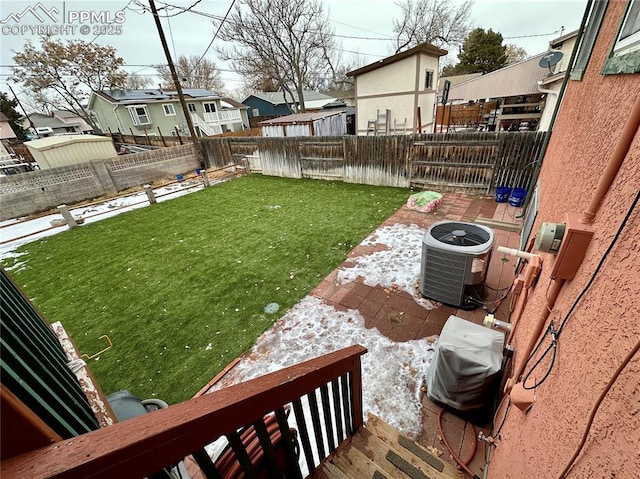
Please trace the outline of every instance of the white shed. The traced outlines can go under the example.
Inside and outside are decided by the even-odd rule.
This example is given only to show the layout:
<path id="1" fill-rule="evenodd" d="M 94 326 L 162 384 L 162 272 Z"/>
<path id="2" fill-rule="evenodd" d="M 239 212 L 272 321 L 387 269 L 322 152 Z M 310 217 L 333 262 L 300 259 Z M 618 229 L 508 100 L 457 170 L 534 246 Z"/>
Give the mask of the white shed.
<path id="1" fill-rule="evenodd" d="M 322 136 L 341 136 L 347 133 L 346 124 L 346 114 L 344 110 L 329 110 L 327 111 L 321 111 L 289 115 L 258 123 L 261 131 L 261 136 L 268 137 Z"/>
<path id="2" fill-rule="evenodd" d="M 55 136 L 29 141 L 24 143 L 32 155 L 41 170 L 82 163 L 99 159 L 107 159 L 116 157 L 117 153 L 110 138 L 100 136 L 84 134 L 74 135 Z"/>

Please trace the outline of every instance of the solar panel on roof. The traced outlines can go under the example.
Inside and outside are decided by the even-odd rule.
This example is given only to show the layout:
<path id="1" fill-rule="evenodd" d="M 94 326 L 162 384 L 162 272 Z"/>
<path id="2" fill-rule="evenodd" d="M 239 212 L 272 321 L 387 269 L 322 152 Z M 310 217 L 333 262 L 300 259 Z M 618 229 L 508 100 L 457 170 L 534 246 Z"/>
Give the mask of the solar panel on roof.
<path id="1" fill-rule="evenodd" d="M 162 91 L 155 89 L 143 89 L 139 90 L 105 90 L 102 92 L 117 101 L 166 101 L 177 97 L 177 91 L 171 90 Z M 184 95 L 194 98 L 219 97 L 216 93 L 205 89 L 183 89 Z"/>

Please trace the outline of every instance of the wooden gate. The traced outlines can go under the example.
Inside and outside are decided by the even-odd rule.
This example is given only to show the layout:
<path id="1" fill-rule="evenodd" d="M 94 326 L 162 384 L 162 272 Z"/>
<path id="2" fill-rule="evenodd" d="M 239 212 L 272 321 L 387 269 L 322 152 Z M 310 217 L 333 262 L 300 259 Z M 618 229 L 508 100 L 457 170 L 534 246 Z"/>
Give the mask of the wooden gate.
<path id="1" fill-rule="evenodd" d="M 411 186 L 454 189 L 469 188 L 488 192 L 491 189 L 499 146 L 499 142 L 495 135 L 479 137 L 476 132 L 472 137 L 464 134 L 448 135 L 429 135 L 433 138 L 425 141 L 413 141 L 410 152 L 410 182 Z"/>
<path id="2" fill-rule="evenodd" d="M 344 147 L 342 141 L 309 141 L 301 140 L 299 143 L 299 154 L 302 176 L 308 178 L 332 180 L 343 180 L 345 160 L 344 159 Z"/>

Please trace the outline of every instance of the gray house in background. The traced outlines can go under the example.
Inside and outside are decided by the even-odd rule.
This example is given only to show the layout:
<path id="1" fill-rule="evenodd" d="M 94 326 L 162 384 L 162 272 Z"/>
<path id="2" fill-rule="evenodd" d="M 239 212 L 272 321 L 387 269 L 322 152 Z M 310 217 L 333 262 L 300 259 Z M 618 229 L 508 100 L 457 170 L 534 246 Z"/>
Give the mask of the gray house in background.
<path id="1" fill-rule="evenodd" d="M 104 90 L 92 93 L 89 101 L 88 108 L 97 123 L 104 132 L 121 132 L 125 134 L 146 135 L 157 135 L 159 131 L 164 136 L 189 135 L 186 120 L 176 91 L 153 89 L 141 89 L 139 90 Z M 214 92 L 203 89 L 184 89 L 183 92 L 191 118 L 198 136 L 207 136 L 232 131 L 242 131 L 248 123 L 245 106 L 222 98 Z"/>
<path id="2" fill-rule="evenodd" d="M 27 116 L 21 117 L 20 122 L 22 127 L 25 131 L 29 131 L 34 135 L 44 137 L 63 134 L 84 134 L 93 132 L 92 127 L 88 124 L 79 116 L 75 112 L 63 110 L 53 110 L 50 114 L 40 113 L 31 113 Z M 35 131 L 31 131 L 32 126 Z"/>
<path id="3" fill-rule="evenodd" d="M 286 101 L 283 92 L 254 92 L 243 100 L 243 104 L 249 106 L 249 117 L 268 116 L 279 116 L 288 115 L 294 113 L 299 106 L 299 102 L 297 92 L 293 92 L 293 100 L 287 92 Z M 306 111 L 315 111 L 319 110 L 325 105 L 335 101 L 337 98 L 313 91 L 303 91 L 305 107 Z"/>

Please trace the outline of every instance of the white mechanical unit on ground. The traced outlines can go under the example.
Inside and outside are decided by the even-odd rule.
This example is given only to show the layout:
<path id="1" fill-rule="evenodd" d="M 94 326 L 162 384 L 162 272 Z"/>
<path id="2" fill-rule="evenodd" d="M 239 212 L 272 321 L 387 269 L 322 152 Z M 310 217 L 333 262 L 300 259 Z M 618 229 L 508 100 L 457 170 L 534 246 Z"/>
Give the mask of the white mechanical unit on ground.
<path id="1" fill-rule="evenodd" d="M 427 231 L 423 239 L 420 281 L 420 293 L 427 298 L 464 309 L 473 309 L 482 303 L 483 285 L 489 265 L 494 239 L 494 233 L 490 228 L 472 223 L 449 221 L 443 221 L 433 224 Z"/>
<path id="2" fill-rule="evenodd" d="M 435 352 L 427 373 L 427 394 L 430 399 L 460 411 L 470 411 L 482 408 L 494 397 L 491 393 L 500 375 L 503 357 L 504 333 L 490 329 L 454 316 L 450 316 L 442 329 Z"/>

